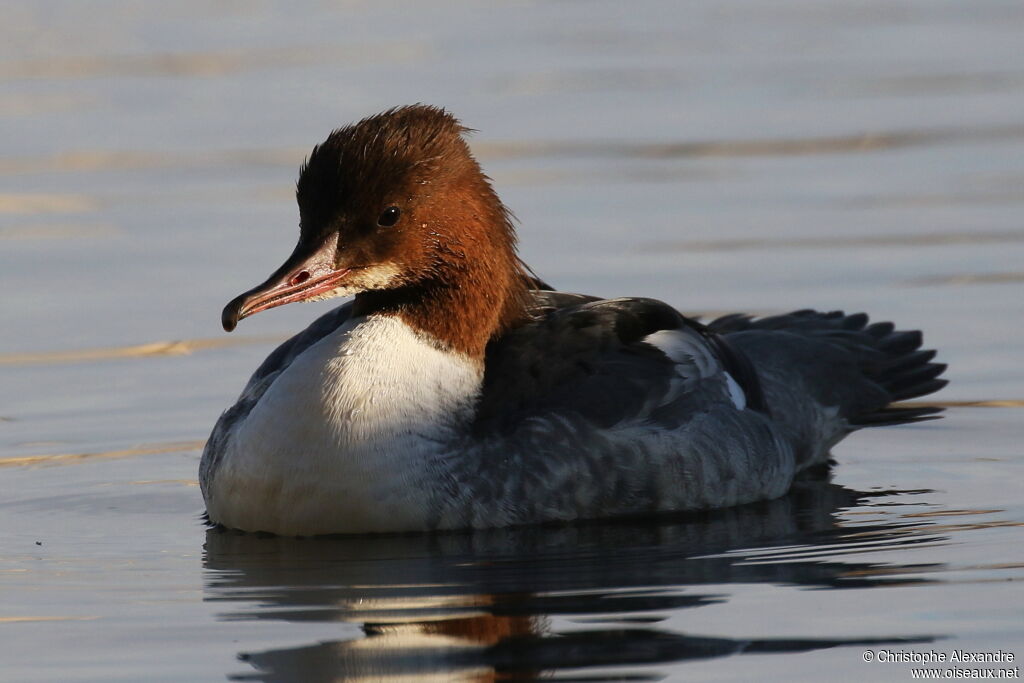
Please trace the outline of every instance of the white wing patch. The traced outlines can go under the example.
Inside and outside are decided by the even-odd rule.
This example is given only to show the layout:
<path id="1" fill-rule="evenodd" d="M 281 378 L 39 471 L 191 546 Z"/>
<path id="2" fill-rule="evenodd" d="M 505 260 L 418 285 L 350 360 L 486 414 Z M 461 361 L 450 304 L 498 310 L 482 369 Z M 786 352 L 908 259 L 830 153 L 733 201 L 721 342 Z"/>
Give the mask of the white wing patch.
<path id="1" fill-rule="evenodd" d="M 724 375 L 730 398 L 735 406 L 742 411 L 746 406 L 746 397 L 744 391 L 732 376 L 721 368 L 720 362 L 704 341 L 692 335 L 679 330 L 660 330 L 645 337 L 643 341 L 659 349 L 670 359 L 678 364 L 694 364 L 702 375 L 708 377 L 720 372 Z"/>
<path id="2" fill-rule="evenodd" d="M 700 350 L 695 347 L 692 339 L 677 330 L 660 330 L 645 337 L 642 341 L 659 349 L 675 363 L 688 363 L 696 361 L 696 355 L 702 355 Z"/>
<path id="3" fill-rule="evenodd" d="M 746 407 L 746 398 L 745 393 L 742 388 L 728 372 L 724 372 L 730 396 L 737 409 L 742 410 Z"/>

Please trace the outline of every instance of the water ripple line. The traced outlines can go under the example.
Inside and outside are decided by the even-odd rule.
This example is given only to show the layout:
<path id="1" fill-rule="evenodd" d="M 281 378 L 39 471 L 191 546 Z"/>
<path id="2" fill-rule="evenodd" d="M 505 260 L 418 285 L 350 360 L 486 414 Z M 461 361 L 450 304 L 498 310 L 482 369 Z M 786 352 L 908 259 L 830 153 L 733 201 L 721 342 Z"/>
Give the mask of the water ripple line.
<path id="1" fill-rule="evenodd" d="M 88 349 L 31 353 L 0 354 L 0 366 L 21 366 L 47 364 L 72 363 L 128 358 L 187 355 L 200 350 L 237 346 L 282 342 L 288 337 L 282 336 L 251 336 L 232 338 L 208 338 L 185 340 L 160 341 L 136 345 Z"/>
<path id="2" fill-rule="evenodd" d="M 206 441 L 186 441 L 160 444 L 144 445 L 127 449 L 78 453 L 64 453 L 14 457 L 0 459 L 0 467 L 18 467 L 40 465 L 54 465 L 77 464 L 88 461 L 103 459 L 118 459 L 144 455 L 179 453 L 202 450 Z"/>

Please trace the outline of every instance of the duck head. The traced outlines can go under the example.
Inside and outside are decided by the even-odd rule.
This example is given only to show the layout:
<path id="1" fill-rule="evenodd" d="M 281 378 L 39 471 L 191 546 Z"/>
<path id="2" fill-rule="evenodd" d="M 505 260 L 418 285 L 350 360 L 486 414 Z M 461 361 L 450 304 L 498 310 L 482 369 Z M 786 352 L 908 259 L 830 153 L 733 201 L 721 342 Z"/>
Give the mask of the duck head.
<path id="1" fill-rule="evenodd" d="M 356 295 L 354 315 L 383 314 L 401 315 L 412 326 L 434 337 L 440 345 L 480 357 L 488 339 L 524 316 L 526 283 L 524 267 L 515 254 L 516 239 L 510 216 L 479 167 L 463 137 L 468 130 L 443 109 L 425 105 L 397 107 L 335 131 L 312 152 L 300 172 L 297 188 L 301 235 L 292 254 L 266 281 L 232 300 L 222 311 L 222 325 L 230 332 L 242 318 L 288 303 Z"/>

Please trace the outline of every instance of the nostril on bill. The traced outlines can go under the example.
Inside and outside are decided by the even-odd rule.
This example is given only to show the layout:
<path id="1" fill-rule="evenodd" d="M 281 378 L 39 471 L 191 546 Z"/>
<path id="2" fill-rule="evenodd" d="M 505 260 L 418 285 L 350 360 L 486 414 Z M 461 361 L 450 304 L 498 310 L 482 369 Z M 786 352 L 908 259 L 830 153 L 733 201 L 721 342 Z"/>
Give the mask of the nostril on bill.
<path id="1" fill-rule="evenodd" d="M 307 270 L 303 270 L 293 276 L 289 281 L 289 285 L 293 286 L 301 284 L 306 281 L 310 278 L 310 274 Z"/>

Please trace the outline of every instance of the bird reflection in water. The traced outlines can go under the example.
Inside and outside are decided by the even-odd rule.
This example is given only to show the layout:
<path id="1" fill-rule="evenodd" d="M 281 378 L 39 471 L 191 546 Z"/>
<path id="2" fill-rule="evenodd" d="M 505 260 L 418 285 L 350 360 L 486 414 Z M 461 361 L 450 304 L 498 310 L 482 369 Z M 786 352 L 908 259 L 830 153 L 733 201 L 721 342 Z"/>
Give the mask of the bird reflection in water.
<path id="1" fill-rule="evenodd" d="M 864 553 L 925 541 L 920 524 L 861 524 L 847 529 L 837 523 L 836 512 L 894 492 L 863 494 L 827 482 L 821 474 L 805 478 L 783 499 L 692 516 L 445 534 L 308 539 L 270 538 L 210 530 L 205 551 L 206 600 L 239 604 L 239 610 L 221 613 L 220 620 L 333 621 L 359 624 L 364 637 L 238 654 L 255 670 L 235 676 L 239 680 L 323 680 L 421 678 L 488 680 L 528 679 L 576 668 L 573 680 L 603 680 L 609 667 L 615 667 L 615 679 L 647 680 L 661 677 L 646 665 L 754 653 L 794 653 L 840 646 L 903 645 L 934 640 L 934 636 L 915 637 L 735 639 L 684 634 L 659 626 L 671 613 L 728 601 L 724 585 L 765 583 L 837 589 L 927 582 L 925 566 L 901 567 L 840 560 L 841 553 Z M 785 547 L 785 558 L 773 560 L 762 553 Z M 943 542 L 934 535 L 926 536 L 929 543 Z M 595 675 L 579 677 L 589 667 Z"/>

